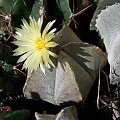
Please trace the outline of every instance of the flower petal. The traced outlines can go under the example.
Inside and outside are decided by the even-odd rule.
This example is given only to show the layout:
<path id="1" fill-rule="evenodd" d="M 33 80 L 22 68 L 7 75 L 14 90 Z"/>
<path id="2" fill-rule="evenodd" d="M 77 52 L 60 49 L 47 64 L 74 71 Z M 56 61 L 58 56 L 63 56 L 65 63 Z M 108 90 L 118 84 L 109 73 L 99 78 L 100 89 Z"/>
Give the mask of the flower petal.
<path id="1" fill-rule="evenodd" d="M 28 46 L 24 47 L 19 47 L 12 52 L 14 52 L 13 56 L 17 56 L 25 53 L 36 49 L 34 48 L 31 47 L 31 46 Z"/>
<path id="2" fill-rule="evenodd" d="M 13 41 L 12 43 L 16 44 L 14 45 L 23 46 L 33 46 L 33 41 L 28 41 L 30 42 L 24 41 Z"/>
<path id="3" fill-rule="evenodd" d="M 45 46 L 49 48 L 50 47 L 56 47 L 58 44 L 54 42 L 48 42 L 48 44 L 47 42 Z"/>
<path id="4" fill-rule="evenodd" d="M 43 63 L 41 61 L 40 66 L 41 70 L 45 75 L 45 68 L 43 67 Z"/>
<path id="5" fill-rule="evenodd" d="M 29 25 L 27 21 L 24 19 L 23 18 L 22 22 L 25 27 L 25 28 L 29 29 Z"/>
<path id="6" fill-rule="evenodd" d="M 20 36 L 22 36 L 22 34 L 20 32 L 16 31 L 16 34 Z"/>
<path id="7" fill-rule="evenodd" d="M 49 54 L 47 50 L 45 49 L 43 50 L 42 51 L 42 59 L 44 63 L 47 68 L 50 68 L 49 63 L 49 58 L 50 60 L 49 55 Z"/>
<path id="8" fill-rule="evenodd" d="M 33 53 L 36 51 L 30 51 L 28 52 L 23 55 L 18 59 L 17 63 L 22 62 L 26 59 Z"/>
<path id="9" fill-rule="evenodd" d="M 49 64 L 54 67 L 55 67 L 55 66 L 51 60 L 49 60 Z"/>
<path id="10" fill-rule="evenodd" d="M 41 31 L 41 30 L 43 22 L 43 15 L 38 19 L 38 23 L 37 21 L 39 28 L 40 33 Z"/>
<path id="11" fill-rule="evenodd" d="M 46 35 L 48 31 L 52 26 L 55 22 L 55 20 L 53 20 L 53 21 L 48 23 L 42 33 L 42 37 L 43 39 Z"/>
<path id="12" fill-rule="evenodd" d="M 45 42 L 47 42 L 51 40 L 54 36 L 54 33 L 50 33 L 49 35 L 49 33 L 45 36 L 44 40 L 45 38 Z"/>
<path id="13" fill-rule="evenodd" d="M 56 58 L 59 56 L 54 53 L 48 50 L 48 53 L 52 56 Z"/>
<path id="14" fill-rule="evenodd" d="M 39 37 L 40 36 L 40 32 L 38 24 L 35 19 L 30 16 L 30 30 L 32 34 L 33 32 L 33 35 Z"/>
<path id="15" fill-rule="evenodd" d="M 24 66 L 28 67 L 26 68 L 37 69 L 37 67 L 39 67 L 40 60 L 41 58 L 41 54 L 39 54 L 36 50 L 35 52 L 30 55 L 29 55 L 24 64 Z"/>
<path id="16" fill-rule="evenodd" d="M 55 28 L 53 29 L 48 33 L 53 33 L 58 29 Z"/>
<path id="17" fill-rule="evenodd" d="M 28 57 L 23 65 L 23 69 L 24 68 L 28 69 L 27 68 L 29 69 L 27 70 L 32 72 L 32 70 L 36 70 L 39 66 L 40 65 L 41 70 L 45 75 L 45 70 L 43 66 L 43 61 L 42 60 L 41 53 L 38 51 L 36 51 Z"/>
<path id="18" fill-rule="evenodd" d="M 54 65 L 52 61 L 50 59 L 50 55 L 54 57 L 56 57 L 58 56 L 54 53 L 48 50 L 50 47 L 54 47 L 58 45 L 57 43 L 53 42 L 48 42 L 54 37 L 54 33 L 56 30 L 56 28 L 55 28 L 50 31 L 49 31 L 53 24 L 54 24 L 55 20 L 51 22 L 48 23 L 42 33 L 42 36 L 41 34 L 41 30 L 43 22 L 43 16 L 42 16 L 36 21 L 34 17 L 33 19 L 30 15 L 30 20 L 29 24 L 25 19 L 22 20 L 23 24 L 22 26 L 21 24 L 21 28 L 17 28 L 16 30 L 16 34 L 12 36 L 17 39 L 13 43 L 18 46 L 18 48 L 12 52 L 14 52 L 13 56 L 22 55 L 18 60 L 18 62 L 22 62 L 25 61 L 23 65 L 23 68 L 28 69 L 28 75 L 29 77 L 32 72 L 32 71 L 38 69 L 36 68 L 40 67 L 42 72 L 45 74 L 45 70 L 44 66 L 47 66 L 45 67 L 50 68 L 50 65 L 54 67 Z M 36 41 L 39 41 L 37 40 L 42 40 L 43 43 L 44 41 L 45 47 L 43 44 L 42 48 L 40 48 L 36 47 Z"/>

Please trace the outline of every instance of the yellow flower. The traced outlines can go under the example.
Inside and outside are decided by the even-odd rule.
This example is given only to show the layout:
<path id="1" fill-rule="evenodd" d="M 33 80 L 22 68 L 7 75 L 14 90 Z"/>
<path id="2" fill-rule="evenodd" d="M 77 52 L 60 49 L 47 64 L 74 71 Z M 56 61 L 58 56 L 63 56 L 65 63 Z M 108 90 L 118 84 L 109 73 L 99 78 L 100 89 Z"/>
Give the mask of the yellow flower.
<path id="1" fill-rule="evenodd" d="M 21 24 L 21 28 L 17 28 L 16 30 L 16 34 L 13 36 L 17 39 L 13 43 L 18 46 L 18 48 L 14 50 L 14 56 L 23 55 L 18 59 L 18 63 L 24 61 L 23 68 L 28 69 L 28 75 L 29 77 L 32 72 L 32 71 L 38 69 L 36 68 L 40 67 L 42 72 L 45 73 L 45 65 L 48 68 L 50 68 L 50 65 L 54 67 L 54 65 L 50 58 L 50 56 L 57 57 L 57 55 L 55 53 L 51 52 L 49 48 L 54 47 L 58 45 L 57 43 L 51 41 L 51 40 L 54 36 L 54 32 L 56 31 L 56 28 L 55 28 L 50 31 L 50 29 L 54 23 L 56 21 L 49 22 L 44 29 L 42 33 L 41 30 L 41 29 L 43 22 L 43 16 L 41 16 L 37 21 L 33 18 L 30 17 L 30 23 L 26 23 L 28 22 L 24 19 L 22 20 L 23 24 L 22 26 Z"/>

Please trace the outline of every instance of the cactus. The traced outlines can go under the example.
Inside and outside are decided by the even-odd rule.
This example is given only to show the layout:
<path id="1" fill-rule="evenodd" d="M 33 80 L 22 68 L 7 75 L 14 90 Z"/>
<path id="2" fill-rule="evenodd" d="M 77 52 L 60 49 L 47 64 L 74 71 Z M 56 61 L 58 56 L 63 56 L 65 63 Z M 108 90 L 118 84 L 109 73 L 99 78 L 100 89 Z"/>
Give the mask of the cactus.
<path id="1" fill-rule="evenodd" d="M 75 107 L 73 106 L 69 106 L 71 107 L 67 107 L 63 109 L 56 115 L 49 115 L 41 114 L 37 112 L 35 112 L 36 120 L 42 119 L 47 120 L 60 120 L 58 119 L 64 120 L 68 120 L 66 119 L 71 120 L 78 120 L 77 113 L 77 111 Z"/>
<path id="2" fill-rule="evenodd" d="M 83 42 L 78 42 L 78 39 L 76 35 L 68 27 L 63 29 L 59 32 L 55 38 L 58 43 L 62 43 L 62 49 L 59 53 L 56 68 L 54 68 L 50 70 L 46 70 L 46 74 L 44 75 L 39 69 L 31 75 L 31 76 L 27 81 L 24 87 L 24 93 L 27 98 L 34 98 L 32 97 L 35 93 L 39 95 L 39 100 L 40 98 L 53 104 L 58 105 L 61 103 L 71 101 L 77 102 L 81 101 L 84 103 L 88 93 L 98 74 L 100 69 L 106 64 L 107 60 L 107 55 L 104 53 L 98 48 L 93 45 L 88 44 Z M 65 33 L 68 32 L 69 31 L 68 37 Z"/>
<path id="3" fill-rule="evenodd" d="M 0 94 L 0 109 L 2 110 L 6 105 L 11 108 L 10 111 L 0 111 L 0 119 L 11 120 L 29 120 L 31 116 L 30 112 L 34 112 L 35 114 L 32 113 L 37 120 L 41 119 L 50 120 L 78 120 L 78 114 L 79 110 L 71 103 L 76 103 L 79 107 L 84 108 L 84 107 L 94 84 L 96 84 L 95 81 L 100 80 L 105 81 L 100 76 L 100 72 L 105 68 L 108 61 L 110 65 L 110 74 L 115 75 L 111 77 L 119 77 L 119 64 L 112 65 L 114 60 L 118 64 L 119 59 L 118 55 L 115 51 L 119 50 L 119 26 L 119 18 L 117 18 L 112 21 L 112 14 L 118 15 L 118 11 L 108 12 L 109 7 L 105 11 L 106 6 L 113 4 L 115 0 L 108 1 L 106 0 L 94 0 L 91 2 L 91 0 L 51 0 L 0 0 Z M 91 38 L 87 37 L 90 41 L 88 40 L 82 40 L 81 33 L 79 34 L 80 30 L 76 27 L 82 28 L 81 24 L 79 23 L 82 16 L 87 16 L 87 10 L 90 11 L 92 6 L 93 2 L 97 7 L 90 24 L 90 32 L 98 29 L 105 45 L 106 52 L 101 51 L 104 50 L 100 48 L 95 44 L 91 44 L 90 45 Z M 25 100 L 39 102 L 41 106 L 43 100 L 46 103 L 60 108 L 59 114 L 43 114 L 39 111 L 37 107 L 35 111 L 13 109 L 11 106 L 7 105 L 11 103 L 9 95 L 17 93 L 17 98 L 24 101 Z M 102 94 L 99 90 L 100 85 L 98 84 L 98 101 L 95 97 L 96 103 L 102 98 L 99 99 L 99 94 Z M 19 92 L 24 94 L 24 100 L 18 96 Z M 5 92 L 7 96 L 5 99 L 1 97 L 2 92 Z M 111 23 L 111 28 L 107 22 L 107 26 L 105 21 L 108 21 Z M 103 10 L 99 16 L 98 15 L 102 9 Z M 107 76 L 105 79 L 108 77 L 106 73 L 102 72 Z M 68 106 L 61 106 L 62 105 L 66 105 L 67 102 Z M 114 66 L 117 70 L 112 69 Z M 32 65 L 37 62 L 39 64 Z M 12 100 L 12 104 L 14 104 L 14 100 Z M 98 16 L 97 22 L 95 21 Z M 117 72 L 117 76 L 115 73 L 112 72 Z M 116 38 L 116 41 L 112 40 Z M 33 53 L 35 53 L 35 57 L 34 57 Z M 113 21 L 117 20 L 117 22 Z M 33 55 L 32 57 L 29 56 Z"/>

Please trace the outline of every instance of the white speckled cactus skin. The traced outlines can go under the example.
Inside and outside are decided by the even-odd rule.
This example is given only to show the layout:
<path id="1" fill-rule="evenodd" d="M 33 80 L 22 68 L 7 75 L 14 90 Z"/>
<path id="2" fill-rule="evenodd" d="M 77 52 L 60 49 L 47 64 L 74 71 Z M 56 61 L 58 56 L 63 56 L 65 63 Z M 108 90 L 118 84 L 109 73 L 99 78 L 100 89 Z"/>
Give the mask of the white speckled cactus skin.
<path id="1" fill-rule="evenodd" d="M 98 15 L 98 19 L 96 21 L 96 26 L 101 36 L 101 38 L 102 38 L 106 48 L 106 50 L 108 54 L 108 61 L 110 65 L 110 81 L 112 84 L 116 84 L 120 83 L 120 5 L 119 3 L 115 3 L 114 5 L 106 7 L 106 9 L 101 11 L 102 12 Z"/>

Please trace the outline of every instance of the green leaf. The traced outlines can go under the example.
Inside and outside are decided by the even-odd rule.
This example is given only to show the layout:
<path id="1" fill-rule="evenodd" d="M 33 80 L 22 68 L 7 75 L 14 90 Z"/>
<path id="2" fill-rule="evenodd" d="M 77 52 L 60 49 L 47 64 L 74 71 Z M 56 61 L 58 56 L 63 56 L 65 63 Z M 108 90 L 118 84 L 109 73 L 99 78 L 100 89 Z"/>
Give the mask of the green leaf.
<path id="1" fill-rule="evenodd" d="M 5 67 L 4 63 L 5 64 L 4 62 L 2 62 L 0 68 L 2 74 L 0 74 L 0 89 L 6 92 L 10 93 L 14 93 L 18 92 L 22 90 L 25 82 L 26 77 L 22 71 L 21 73 L 21 71 L 14 68 L 15 69 L 10 68 L 13 66 L 8 66 L 9 64 L 7 66 L 7 63 Z M 3 70 L 1 69 L 3 68 Z M 2 68 L 1 67 L 2 65 Z"/>
<path id="2" fill-rule="evenodd" d="M 43 1 L 43 9 L 46 9 L 44 10 L 45 14 L 45 17 L 48 23 L 48 21 L 56 20 L 55 25 L 58 26 L 62 26 L 62 22 L 64 18 L 63 19 L 63 14 L 62 13 L 59 9 L 58 4 L 57 6 L 56 0 L 52 0 L 52 1 L 52 5 L 50 0 L 48 0 L 44 1 L 44 0 Z"/>
<path id="3" fill-rule="evenodd" d="M 3 69 L 8 72 L 11 71 L 12 71 L 13 67 L 11 64 L 7 64 L 6 61 L 2 66 Z"/>
<path id="4" fill-rule="evenodd" d="M 0 78 L 0 89 L 5 91 L 6 92 L 15 93 L 16 91 L 16 87 L 12 82 L 12 81 L 4 78 Z"/>
<path id="5" fill-rule="evenodd" d="M 90 4 L 89 0 L 76 0 L 76 10 L 80 10 L 85 8 L 85 7 L 89 6 L 89 2 Z M 74 4 L 74 6 L 75 6 L 75 5 Z"/>
<path id="6" fill-rule="evenodd" d="M 0 112 L 0 119 L 3 120 L 29 120 L 30 116 L 30 111 L 28 110 L 18 110 L 16 111 L 6 111 Z"/>
<path id="7" fill-rule="evenodd" d="M 45 9 L 44 11 L 45 15 L 46 20 L 47 18 L 47 22 L 49 21 L 56 20 L 55 25 L 56 26 L 61 29 L 61 27 L 65 24 L 69 24 L 70 18 L 72 15 L 71 9 L 70 9 L 69 5 L 69 1 L 67 0 L 58 0 L 60 1 L 56 0 L 52 0 L 52 5 L 50 0 L 45 0 L 47 1 L 43 1 L 43 6 Z"/>
<path id="8" fill-rule="evenodd" d="M 15 2 L 15 0 L 0 0 L 0 9 L 2 9 L 7 12 L 10 13 L 12 9 Z"/>
<path id="9" fill-rule="evenodd" d="M 12 50 L 9 46 L 2 44 L 0 44 L 0 60 L 6 61 L 9 57 L 10 55 L 11 57 Z"/>
<path id="10" fill-rule="evenodd" d="M 13 9 L 11 13 L 11 24 L 14 31 L 14 28 L 20 26 L 21 22 L 21 19 L 26 18 L 24 19 L 28 19 L 31 13 L 33 5 L 35 1 L 36 0 L 16 0 L 16 2 Z"/>
<path id="11" fill-rule="evenodd" d="M 0 111 L 0 120 L 5 120 L 3 118 L 9 114 L 13 113 L 13 111 L 9 110 L 11 111 Z"/>
<path id="12" fill-rule="evenodd" d="M 101 0 L 92 0 L 96 3 L 100 1 Z"/>
<path id="13" fill-rule="evenodd" d="M 8 46 L 4 44 L 1 44 L 0 42 L 0 60 L 2 60 L 2 61 L 7 63 L 10 64 L 15 65 L 17 60 L 17 57 L 14 57 L 12 56 L 13 52 L 12 54 L 12 49 Z"/>
<path id="14" fill-rule="evenodd" d="M 31 16 L 35 16 L 33 17 L 37 19 L 40 17 L 40 10 L 41 4 L 41 0 L 36 0 L 34 4 L 32 9 Z"/>
<path id="15" fill-rule="evenodd" d="M 62 13 L 64 17 L 64 22 L 68 22 L 70 19 L 72 15 L 72 12 L 69 5 L 69 0 L 56 0 L 57 6 L 58 4 L 59 9 Z"/>

